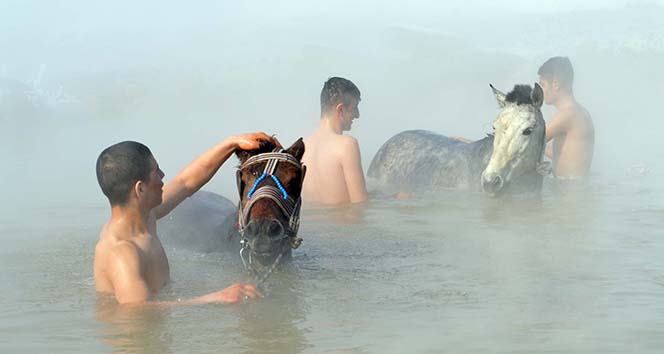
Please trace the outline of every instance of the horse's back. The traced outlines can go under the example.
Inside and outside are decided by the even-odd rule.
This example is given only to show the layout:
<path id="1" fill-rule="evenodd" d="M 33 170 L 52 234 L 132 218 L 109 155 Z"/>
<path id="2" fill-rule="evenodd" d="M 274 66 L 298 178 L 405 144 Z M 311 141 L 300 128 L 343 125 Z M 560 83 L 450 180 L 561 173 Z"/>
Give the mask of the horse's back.
<path id="1" fill-rule="evenodd" d="M 402 132 L 394 136 L 384 143 L 371 162 L 368 172 L 368 177 L 382 188 L 390 188 L 402 190 L 414 190 L 431 187 L 442 188 L 454 188 L 466 182 L 467 166 L 467 160 L 464 153 L 464 144 L 448 137 L 434 132 L 422 130 L 411 130 Z"/>
<path id="2" fill-rule="evenodd" d="M 240 241 L 233 238 L 236 236 L 237 206 L 228 199 L 215 193 L 201 190 L 179 204 L 173 211 L 158 222 L 158 230 L 161 238 L 166 245 L 203 252 L 207 252 L 234 249 L 233 241 Z"/>

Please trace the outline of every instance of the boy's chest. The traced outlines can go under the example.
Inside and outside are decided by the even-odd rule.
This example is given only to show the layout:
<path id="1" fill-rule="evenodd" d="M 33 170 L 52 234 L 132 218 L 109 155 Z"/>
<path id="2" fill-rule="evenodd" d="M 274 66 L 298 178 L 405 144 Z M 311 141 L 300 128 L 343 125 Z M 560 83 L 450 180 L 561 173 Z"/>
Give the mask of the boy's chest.
<path id="1" fill-rule="evenodd" d="M 144 259 L 143 258 L 143 263 L 145 271 L 144 276 L 151 290 L 155 292 L 161 289 L 170 279 L 169 273 L 170 271 L 167 257 L 160 241 L 156 238 L 150 238 L 142 247 Z"/>

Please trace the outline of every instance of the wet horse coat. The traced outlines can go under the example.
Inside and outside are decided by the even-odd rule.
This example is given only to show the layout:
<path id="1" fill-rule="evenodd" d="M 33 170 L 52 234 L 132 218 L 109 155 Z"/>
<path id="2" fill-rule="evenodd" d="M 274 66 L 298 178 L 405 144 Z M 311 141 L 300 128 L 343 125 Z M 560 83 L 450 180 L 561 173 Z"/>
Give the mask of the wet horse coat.
<path id="1" fill-rule="evenodd" d="M 542 171 L 546 164 L 542 162 L 545 139 L 544 121 L 540 109 L 542 102 L 542 90 L 536 83 L 534 90 L 525 85 L 517 85 L 512 92 L 506 95 L 492 87 L 502 110 L 494 122 L 495 133 L 480 140 L 467 144 L 433 132 L 421 130 L 405 131 L 396 135 L 383 144 L 373 159 L 367 174 L 380 188 L 389 192 L 398 191 L 418 191 L 457 188 L 483 190 L 493 196 L 505 193 L 523 193 L 540 192 L 542 184 Z"/>
<path id="2" fill-rule="evenodd" d="M 239 259 L 243 236 L 251 245 L 256 267 L 258 271 L 268 268 L 281 253 L 285 261 L 291 257 L 291 249 L 289 227 L 291 221 L 275 201 L 269 198 L 254 199 L 244 215 L 244 235 L 239 232 L 238 214 L 239 208 L 244 208 L 250 199 L 250 187 L 255 186 L 254 191 L 258 197 L 258 185 L 266 187 L 275 186 L 278 182 L 291 200 L 299 200 L 304 173 L 302 168 L 288 163 L 282 163 L 273 171 L 274 179 L 270 178 L 257 182 L 267 162 L 263 161 L 246 168 L 240 169 L 238 175 L 238 186 L 241 202 L 239 207 L 226 198 L 211 192 L 199 191 L 182 203 L 167 216 L 159 221 L 160 235 L 166 244 L 203 252 L 220 251 L 230 251 L 238 255 Z M 300 139 L 284 152 L 293 161 L 299 163 L 304 152 L 304 143 Z M 274 150 L 275 146 L 265 146 L 255 151 L 237 151 L 241 164 L 254 156 Z"/>

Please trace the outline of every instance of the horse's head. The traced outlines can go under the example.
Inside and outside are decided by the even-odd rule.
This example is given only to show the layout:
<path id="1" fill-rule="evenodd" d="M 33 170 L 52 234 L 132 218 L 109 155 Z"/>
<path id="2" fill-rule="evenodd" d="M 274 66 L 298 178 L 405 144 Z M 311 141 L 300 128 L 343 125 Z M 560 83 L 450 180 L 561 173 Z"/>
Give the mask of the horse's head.
<path id="1" fill-rule="evenodd" d="M 286 150 L 277 149 L 273 144 L 265 144 L 258 150 L 235 152 L 241 164 L 237 172 L 238 191 L 240 195 L 239 214 L 239 227 L 242 235 L 243 247 L 242 256 L 246 266 L 257 272 L 265 272 L 284 257 L 291 257 L 291 248 L 296 248 L 301 240 L 296 237 L 299 225 L 299 216 L 301 201 L 300 195 L 306 167 L 301 164 L 301 159 L 304 153 L 304 144 L 301 138 Z"/>
<path id="2" fill-rule="evenodd" d="M 543 90 L 536 82 L 534 89 L 527 85 L 516 85 L 512 91 L 506 95 L 492 86 L 491 87 L 502 110 L 493 123 L 495 135 L 493 143 L 493 151 L 490 161 L 482 174 L 481 181 L 482 187 L 485 192 L 492 196 L 500 195 L 509 187 L 510 183 L 526 173 L 535 173 L 540 169 L 545 143 L 545 123 L 540 109 L 543 101 Z"/>

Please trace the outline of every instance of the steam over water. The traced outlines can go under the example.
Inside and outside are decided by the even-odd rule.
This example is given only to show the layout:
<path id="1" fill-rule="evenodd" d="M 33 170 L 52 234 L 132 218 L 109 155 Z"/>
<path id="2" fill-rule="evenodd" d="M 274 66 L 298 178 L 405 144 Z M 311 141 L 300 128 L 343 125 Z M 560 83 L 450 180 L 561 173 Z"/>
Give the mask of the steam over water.
<path id="1" fill-rule="evenodd" d="M 512 2 L 509 9 L 490 3 L 368 3 L 205 4 L 198 7 L 118 3 L 100 5 L 4 1 L 0 6 L 0 178 L 2 188 L 0 214 L 0 279 L 4 290 L 0 300 L 0 352 L 36 352 L 275 352 L 660 353 L 664 350 L 664 220 L 664 176 L 660 102 L 664 94 L 664 4 L 657 2 L 586 2 L 582 9 L 572 2 Z M 264 301 L 240 306 L 204 306 L 163 310 L 123 310 L 95 294 L 92 276 L 93 248 L 110 210 L 94 179 L 94 162 L 101 149 L 120 140 L 138 140 L 149 145 L 169 180 L 191 159 L 230 134 L 260 130 L 276 134 L 285 145 L 311 132 L 318 122 L 320 89 L 327 78 L 338 74 L 354 81 L 362 91 L 361 116 L 351 132 L 360 142 L 365 169 L 384 140 L 405 129 L 425 129 L 477 139 L 489 131 L 498 109 L 488 83 L 507 92 L 515 83 L 533 84 L 539 64 L 556 54 L 569 56 L 576 70 L 575 95 L 594 117 L 597 144 L 589 187 L 568 187 L 562 192 L 548 179 L 541 200 L 491 200 L 482 195 L 451 191 L 400 201 L 378 197 L 365 208 L 306 209 L 302 216 L 303 245 L 296 252 L 292 268 L 272 276 Z M 222 252 L 200 253 L 166 244 L 174 283 L 160 294 L 160 299 L 188 298 L 221 289 L 235 281 L 248 279 L 236 256 Z M 205 188 L 235 200 L 234 161 L 229 161 Z M 554 112 L 544 108 L 545 120 Z"/>

